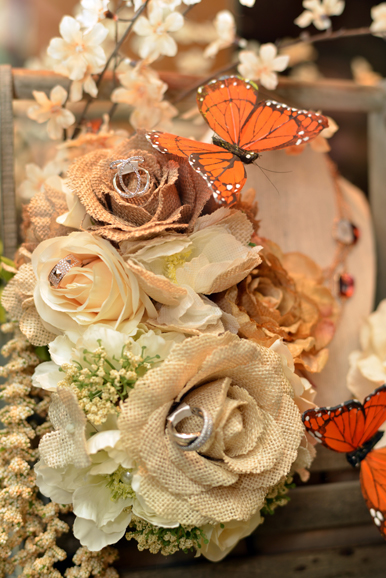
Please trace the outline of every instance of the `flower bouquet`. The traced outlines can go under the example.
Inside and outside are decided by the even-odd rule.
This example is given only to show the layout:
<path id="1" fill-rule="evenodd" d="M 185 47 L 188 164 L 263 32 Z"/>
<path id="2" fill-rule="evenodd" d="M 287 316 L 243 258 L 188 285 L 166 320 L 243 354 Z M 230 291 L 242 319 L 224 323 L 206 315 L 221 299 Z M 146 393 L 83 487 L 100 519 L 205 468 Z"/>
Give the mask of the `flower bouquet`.
<path id="1" fill-rule="evenodd" d="M 23 209 L 23 242 L 15 257 L 15 269 L 8 263 L 10 280 L 2 292 L 2 304 L 9 318 L 2 331 L 12 334 L 2 353 L 11 358 L 0 371 L 5 380 L 1 396 L 7 405 L 0 412 L 5 429 L 1 432 L 3 500 L 8 500 L 2 520 L 0 576 L 6 576 L 22 565 L 24 576 L 62 576 L 54 565 L 67 556 L 55 541 L 70 529 L 81 545 L 65 575 L 115 577 L 113 545 L 122 539 L 136 540 L 139 549 L 162 554 L 191 551 L 214 561 L 222 559 L 240 539 L 250 534 L 277 507 L 285 504 L 296 473 L 305 481 L 315 452 L 300 415 L 313 406 L 312 374 L 323 371 L 339 314 L 338 300 L 326 286 L 322 269 L 302 253 L 284 253 L 274 241 L 259 236 L 258 209 L 254 189 L 245 190 L 246 166 L 267 149 L 302 147 L 321 136 L 329 121 L 321 115 L 272 101 L 259 102 L 254 84 L 235 75 L 204 82 L 197 92 L 198 108 L 216 135 L 211 144 L 160 131 L 178 111 L 163 98 L 167 87 L 151 64 L 161 55 L 174 56 L 186 13 L 196 2 L 133 1 L 109 10 L 107 0 L 83 0 L 77 18 L 63 17 L 60 38 L 53 38 L 47 51 L 55 70 L 72 81 L 69 93 L 60 84 L 48 95 L 38 91 L 28 117 L 46 125 L 51 139 L 66 138 L 56 147 L 55 160 L 42 171 L 30 164 L 19 192 L 31 201 Z M 110 118 L 119 102 L 130 105 L 131 134 L 110 128 L 108 117 L 96 127 L 84 118 L 109 65 L 122 84 L 112 92 Z M 258 53 L 241 50 L 239 71 L 272 89 L 290 57 L 265 44 Z M 238 41 L 232 16 L 225 11 L 217 16 L 206 54 L 208 58 Z M 119 53 L 123 42 L 133 30 L 140 60 L 133 62 Z M 110 29 L 124 22 L 128 10 L 131 24 L 112 48 Z M 90 96 L 77 121 L 67 104 L 81 100 L 83 91 Z M 329 3 L 329 15 L 341 12 L 344 2 Z M 314 18 L 311 8 L 297 24 L 304 26 Z"/>

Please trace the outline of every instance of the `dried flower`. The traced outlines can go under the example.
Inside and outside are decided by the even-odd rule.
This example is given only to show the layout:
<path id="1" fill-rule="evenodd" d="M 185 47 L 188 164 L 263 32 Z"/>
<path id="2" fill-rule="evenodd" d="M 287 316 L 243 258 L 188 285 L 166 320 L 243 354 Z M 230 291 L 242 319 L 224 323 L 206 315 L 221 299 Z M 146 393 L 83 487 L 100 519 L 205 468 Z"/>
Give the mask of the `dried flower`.
<path id="1" fill-rule="evenodd" d="M 259 55 L 252 51 L 241 51 L 239 55 L 240 63 L 238 66 L 238 70 L 243 77 L 253 80 L 259 80 L 264 87 L 271 90 L 275 89 L 278 82 L 278 78 L 276 72 L 281 72 L 287 67 L 289 60 L 289 55 L 283 55 L 277 56 L 277 49 L 274 44 L 269 43 L 260 46 Z"/>
<path id="2" fill-rule="evenodd" d="M 264 262 L 253 271 L 236 287 L 229 289 L 226 293 L 219 296 L 216 301 L 226 312 L 232 314 L 240 324 L 239 335 L 265 345 L 269 346 L 279 337 L 283 339 L 290 351 L 297 367 L 313 372 L 320 372 L 327 361 L 328 353 L 326 347 L 333 337 L 339 309 L 337 303 L 329 290 L 323 286 L 323 278 L 322 271 L 311 259 L 299 253 L 283 255 L 275 244 L 258 238 L 265 248 L 260 253 Z"/>
<path id="3" fill-rule="evenodd" d="M 68 128 L 75 123 L 75 117 L 72 112 L 62 106 L 67 101 L 67 91 L 62 87 L 58 85 L 51 90 L 49 99 L 44 92 L 38 91 L 33 91 L 33 95 L 38 104 L 33 106 L 28 109 L 28 117 L 40 123 L 48 122 L 47 127 L 48 134 L 51 139 L 57 139 L 61 138 L 63 134 L 63 130 Z"/>
<path id="4" fill-rule="evenodd" d="M 171 12 L 165 18 L 163 9 L 154 2 L 149 4 L 148 9 L 148 19 L 144 16 L 140 16 L 134 25 L 133 29 L 139 36 L 144 37 L 141 41 L 139 49 L 139 53 L 140 57 L 152 61 L 156 59 L 161 55 L 171 56 L 175 56 L 177 52 L 177 45 L 175 41 L 169 33 L 179 30 L 184 25 L 184 18 L 179 12 Z"/>
<path id="5" fill-rule="evenodd" d="M 236 34 L 236 23 L 233 14 L 228 10 L 223 10 L 218 12 L 215 18 L 214 23 L 217 38 L 208 45 L 204 52 L 204 58 L 213 58 L 221 50 L 230 46 L 235 42 Z"/>
<path id="6" fill-rule="evenodd" d="M 294 21 L 298 26 L 304 28 L 313 23 L 316 28 L 320 30 L 326 30 L 331 27 L 331 21 L 329 16 L 338 15 L 342 14 L 345 7 L 345 0 L 303 0 L 303 7 L 307 9 Z"/>
<path id="7" fill-rule="evenodd" d="M 100 45 L 106 38 L 108 31 L 102 24 L 95 24 L 89 32 L 84 33 L 81 29 L 80 22 L 69 16 L 64 16 L 60 24 L 60 31 L 62 38 L 57 37 L 52 39 L 47 50 L 48 54 L 53 58 L 60 62 L 58 72 L 62 73 L 65 69 L 68 75 L 71 80 L 79 81 L 83 79 L 87 73 L 99 73 L 106 62 L 106 56 L 103 49 Z"/>

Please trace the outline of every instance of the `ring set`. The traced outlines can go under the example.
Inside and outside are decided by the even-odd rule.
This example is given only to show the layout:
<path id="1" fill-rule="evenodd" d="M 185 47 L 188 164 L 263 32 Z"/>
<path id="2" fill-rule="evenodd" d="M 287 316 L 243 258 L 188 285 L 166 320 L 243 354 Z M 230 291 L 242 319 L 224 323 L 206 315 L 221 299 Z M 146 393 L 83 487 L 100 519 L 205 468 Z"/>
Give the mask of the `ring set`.
<path id="1" fill-rule="evenodd" d="M 139 162 L 144 162 L 144 158 L 139 156 L 134 156 L 126 159 L 119 159 L 110 163 L 110 169 L 117 171 L 113 179 L 113 186 L 120 196 L 124 198 L 132 198 L 143 195 L 150 189 L 150 175 L 148 170 L 139 166 Z M 131 191 L 125 184 L 122 176 L 131 173 L 135 173 L 137 180 L 137 185 L 135 191 Z M 143 177 L 145 177 L 145 182 L 143 182 Z M 118 186 L 117 179 L 119 182 L 120 187 Z"/>
<path id="2" fill-rule="evenodd" d="M 183 451 L 196 451 L 206 443 L 212 434 L 213 428 L 213 421 L 211 416 L 205 409 L 194 407 L 190 407 L 187 403 L 182 403 L 173 413 L 168 416 L 166 420 L 167 424 L 167 430 L 172 441 Z M 176 430 L 176 426 L 184 419 L 193 415 L 202 418 L 203 424 L 201 431 L 192 433 L 181 433 Z"/>

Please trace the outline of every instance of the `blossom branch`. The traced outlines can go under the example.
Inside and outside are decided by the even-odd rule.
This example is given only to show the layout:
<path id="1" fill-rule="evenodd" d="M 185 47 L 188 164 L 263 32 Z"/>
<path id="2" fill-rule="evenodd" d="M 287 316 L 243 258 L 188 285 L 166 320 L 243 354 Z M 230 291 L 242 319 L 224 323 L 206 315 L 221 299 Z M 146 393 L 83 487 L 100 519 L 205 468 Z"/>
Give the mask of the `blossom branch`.
<path id="1" fill-rule="evenodd" d="M 205 78 L 200 80 L 185 91 L 170 101 L 173 105 L 183 100 L 187 97 L 193 92 L 194 92 L 201 86 L 207 84 L 211 80 L 221 75 L 231 71 L 237 66 L 238 62 L 233 62 L 233 63 L 222 68 L 212 73 Z"/>
<path id="2" fill-rule="evenodd" d="M 326 32 L 313 35 L 308 35 L 304 34 L 296 39 L 278 43 L 279 48 L 284 48 L 298 44 L 309 44 L 322 41 L 331 40 L 348 37 L 367 35 L 374 34 L 369 27 L 359 27 L 361 28 L 346 29 L 342 29 L 335 31 L 327 30 Z M 386 31 L 383 33 L 378 33 L 386 35 Z"/>
<path id="3" fill-rule="evenodd" d="M 116 45 L 115 48 L 107 60 L 105 65 L 103 69 L 98 76 L 96 83 L 98 89 L 105 74 L 114 58 L 117 56 L 122 46 L 127 39 L 132 30 L 135 23 L 139 17 L 147 7 L 149 0 L 145 0 L 144 4 L 141 6 L 134 16 L 126 30 L 119 41 Z M 80 131 L 82 123 L 84 120 L 91 104 L 96 98 L 89 96 L 82 112 L 78 120 L 72 136 L 72 139 L 76 138 Z"/>

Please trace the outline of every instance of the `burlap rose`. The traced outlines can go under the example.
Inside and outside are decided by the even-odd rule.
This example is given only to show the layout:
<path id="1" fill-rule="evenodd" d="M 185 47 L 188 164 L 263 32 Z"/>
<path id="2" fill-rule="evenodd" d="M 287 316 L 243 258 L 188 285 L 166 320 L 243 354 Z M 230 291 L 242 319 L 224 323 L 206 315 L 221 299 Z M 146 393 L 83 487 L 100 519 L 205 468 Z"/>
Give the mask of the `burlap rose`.
<path id="1" fill-rule="evenodd" d="M 303 428 L 299 411 L 293 399 L 293 390 L 284 373 L 281 356 L 266 348 L 228 333 L 219 336 L 205 335 L 188 339 L 174 347 L 162 366 L 149 372 L 137 382 L 127 401 L 123 404 L 119 425 L 127 452 L 136 462 L 141 480 L 139 491 L 149 507 L 162 517 L 188 525 L 214 524 L 234 520 L 247 520 L 262 507 L 267 491 L 289 473 L 303 435 Z M 210 438 L 199 451 L 185 452 L 178 448 L 165 431 L 165 421 L 174 404 L 181 401 L 203 408 L 211 414 L 215 427 Z M 201 429 L 202 421 L 195 416 L 180 423 L 182 431 L 196 431 Z"/>
<path id="2" fill-rule="evenodd" d="M 1 299 L 2 304 L 7 312 L 10 319 L 18 322 L 21 332 L 25 335 L 32 345 L 38 346 L 42 346 L 47 344 L 55 338 L 55 334 L 50 331 L 44 326 L 36 309 L 33 296 L 37 280 L 30 262 L 21 266 L 17 273 L 4 288 Z"/>
<path id="3" fill-rule="evenodd" d="M 126 333 L 135 330 L 146 308 L 149 315 L 155 315 L 154 307 L 148 297 L 139 286 L 136 276 L 129 270 L 121 257 L 109 242 L 85 232 L 75 232 L 66 237 L 59 237 L 42 242 L 32 255 L 32 265 L 38 281 L 35 287 L 34 296 L 35 305 L 45 327 L 53 333 L 59 334 L 67 330 L 76 334 L 82 333 L 90 324 L 100 323 Z M 70 254 L 84 262 L 83 267 L 73 267 L 64 277 L 58 287 L 50 286 L 49 275 L 56 264 Z"/>
<path id="4" fill-rule="evenodd" d="M 152 147 L 145 137 L 143 131 L 138 133 L 115 148 L 97 150 L 79 158 L 70 167 L 68 173 L 70 187 L 79 200 L 85 215 L 89 215 L 94 223 L 87 229 L 111 241 L 120 242 L 126 240 L 151 238 L 157 235 L 169 232 L 185 233 L 191 231 L 205 204 L 212 195 L 203 178 L 192 169 L 186 159 L 162 154 Z M 139 165 L 150 173 L 150 189 L 144 196 L 131 199 L 126 199 L 120 196 L 113 186 L 115 171 L 110 169 L 110 165 L 114 160 L 130 158 L 134 156 L 141 156 L 145 161 Z M 77 228 L 86 228 L 81 219 L 75 220 L 69 214 L 61 219 L 61 223 Z M 132 174 L 124 177 L 128 182 L 128 186 L 136 187 L 136 177 Z"/>
<path id="5" fill-rule="evenodd" d="M 261 243 L 264 248 L 260 253 L 263 262 L 240 283 L 219 296 L 215 301 L 226 312 L 233 315 L 240 325 L 239 335 L 269 347 L 278 337 L 282 338 L 290 350 L 297 367 L 313 372 L 321 372 L 328 358 L 328 351 L 326 347 L 333 337 L 339 313 L 339 307 L 331 292 L 323 284 L 323 275 L 320 267 L 308 257 L 300 253 L 283 254 L 278 246 L 265 239 L 257 238 L 255 242 Z"/>

